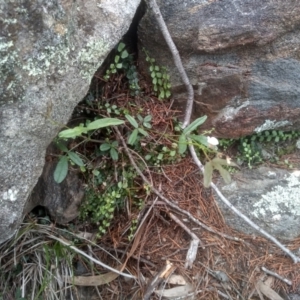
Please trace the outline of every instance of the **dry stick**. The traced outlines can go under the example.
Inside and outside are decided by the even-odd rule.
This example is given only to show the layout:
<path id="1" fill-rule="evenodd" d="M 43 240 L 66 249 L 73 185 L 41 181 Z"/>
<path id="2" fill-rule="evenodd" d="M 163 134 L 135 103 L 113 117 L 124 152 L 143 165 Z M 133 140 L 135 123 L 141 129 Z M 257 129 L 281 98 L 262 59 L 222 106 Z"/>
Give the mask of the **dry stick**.
<path id="1" fill-rule="evenodd" d="M 151 9 L 152 9 L 161 30 L 170 49 L 172 53 L 175 64 L 185 85 L 186 85 L 188 93 L 188 97 L 183 126 L 181 127 L 185 128 L 190 122 L 191 114 L 193 105 L 194 97 L 193 90 L 189 80 L 182 64 L 181 59 L 174 43 L 172 39 L 162 16 L 159 8 L 155 0 L 148 0 Z M 273 242 L 282 250 L 291 257 L 294 263 L 300 262 L 300 258 L 296 256 L 288 249 L 275 238 L 269 234 L 257 225 L 233 206 L 215 185 L 211 183 L 212 187 L 224 203 L 231 209 L 240 217 L 244 220 L 252 227 L 257 230 L 266 237 Z M 196 154 L 193 145 L 190 144 L 189 147 L 190 151 L 195 162 L 202 172 L 203 174 L 203 166 Z"/>
<path id="2" fill-rule="evenodd" d="M 262 271 L 266 272 L 265 273 L 275 277 L 278 279 L 282 280 L 284 282 L 289 285 L 292 285 L 292 282 L 286 278 L 283 277 L 276 273 L 269 270 L 264 267 L 261 267 Z"/>
<path id="3" fill-rule="evenodd" d="M 185 112 L 185 116 L 183 124 L 183 129 L 189 124 L 191 117 L 193 105 L 194 97 L 194 91 L 192 86 L 186 73 L 181 60 L 178 50 L 171 37 L 167 27 L 162 16 L 159 8 L 155 0 L 148 0 L 149 5 L 152 10 L 154 14 L 159 27 L 168 45 L 173 56 L 173 59 L 176 66 L 186 87 L 188 94 L 188 98 Z"/>
<path id="4" fill-rule="evenodd" d="M 120 132 L 116 126 L 113 127 L 117 134 L 132 165 L 135 169 L 144 182 L 146 184 L 150 187 L 151 191 L 164 201 L 167 205 L 171 207 L 177 211 L 180 212 L 185 215 L 191 220 L 206 230 L 213 233 L 233 241 L 239 241 L 243 242 L 243 240 L 238 238 L 239 237 L 233 237 L 229 235 L 217 231 L 209 227 L 201 222 L 193 216 L 187 211 L 181 208 L 173 202 L 171 201 L 167 198 L 159 191 L 154 187 L 151 184 L 140 169 L 135 162 L 125 141 Z"/>
<path id="5" fill-rule="evenodd" d="M 191 236 L 192 240 L 190 244 L 190 246 L 187 252 L 186 259 L 185 268 L 192 268 L 193 264 L 194 260 L 195 261 L 199 244 L 201 245 L 204 250 L 203 244 L 196 234 L 195 234 L 172 213 L 169 213 L 169 216 L 181 227 Z"/>

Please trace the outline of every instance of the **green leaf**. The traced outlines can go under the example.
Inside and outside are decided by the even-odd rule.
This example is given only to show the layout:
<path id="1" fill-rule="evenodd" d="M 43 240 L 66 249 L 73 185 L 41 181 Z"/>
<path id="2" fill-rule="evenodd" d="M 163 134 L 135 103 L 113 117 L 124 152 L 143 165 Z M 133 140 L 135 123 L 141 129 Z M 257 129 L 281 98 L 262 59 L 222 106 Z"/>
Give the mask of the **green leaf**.
<path id="1" fill-rule="evenodd" d="M 128 57 L 129 55 L 127 51 L 128 50 L 124 50 L 123 52 L 122 50 L 121 57 L 123 59 L 124 59 Z"/>
<path id="2" fill-rule="evenodd" d="M 68 154 L 69 158 L 77 165 L 81 167 L 82 166 L 84 166 L 84 162 L 82 160 L 75 152 L 71 151 L 69 151 Z"/>
<path id="3" fill-rule="evenodd" d="M 120 69 L 124 66 L 123 65 L 122 63 L 118 63 L 116 66 L 116 68 Z"/>
<path id="4" fill-rule="evenodd" d="M 220 173 L 220 174 L 223 178 L 226 184 L 229 184 L 231 182 L 231 178 L 230 173 L 219 164 L 215 164 L 215 163 L 213 164 L 215 169 L 217 169 Z"/>
<path id="5" fill-rule="evenodd" d="M 137 116 L 137 117 L 141 123 L 142 122 L 143 122 L 144 119 L 143 118 L 139 113 Z"/>
<path id="6" fill-rule="evenodd" d="M 64 152 L 68 152 L 69 151 L 67 147 L 63 142 L 59 141 L 58 142 L 57 140 L 56 145 L 60 150 Z"/>
<path id="7" fill-rule="evenodd" d="M 201 117 L 195 120 L 188 126 L 183 130 L 183 133 L 187 134 L 191 132 L 197 128 L 197 127 L 201 125 L 206 121 L 207 117 L 206 115 Z"/>
<path id="8" fill-rule="evenodd" d="M 180 154 L 184 154 L 186 152 L 187 148 L 187 139 L 185 135 L 183 133 L 181 136 L 180 134 L 178 145 L 178 151 Z"/>
<path id="9" fill-rule="evenodd" d="M 213 166 L 211 161 L 210 161 L 206 163 L 204 169 L 204 187 L 207 188 L 210 186 L 212 179 L 213 170 Z"/>
<path id="10" fill-rule="evenodd" d="M 148 136 L 148 134 L 144 129 L 140 128 L 138 128 L 138 131 L 143 135 L 146 137 Z"/>
<path id="11" fill-rule="evenodd" d="M 206 146 L 208 146 L 207 137 L 202 135 L 189 135 L 190 138 L 197 142 Z"/>
<path id="12" fill-rule="evenodd" d="M 114 60 L 116 64 L 119 62 L 120 58 L 120 56 L 116 55 Z"/>
<path id="13" fill-rule="evenodd" d="M 159 153 L 157 157 L 158 160 L 162 160 L 163 158 L 163 154 L 161 153 Z"/>
<path id="14" fill-rule="evenodd" d="M 110 155 L 113 160 L 116 161 L 118 160 L 118 151 L 117 153 L 116 149 L 112 148 L 110 150 Z"/>
<path id="15" fill-rule="evenodd" d="M 58 136 L 59 136 L 59 138 L 67 139 L 68 138 L 75 138 L 82 135 L 82 134 L 87 132 L 87 129 L 85 127 L 79 126 L 77 126 L 71 129 L 67 129 L 60 132 Z"/>
<path id="16" fill-rule="evenodd" d="M 153 128 L 152 127 L 152 125 L 151 124 L 147 122 L 143 122 L 143 126 L 149 129 Z"/>
<path id="17" fill-rule="evenodd" d="M 157 78 L 153 78 L 152 82 L 155 86 L 157 83 Z"/>
<path id="18" fill-rule="evenodd" d="M 118 141 L 113 141 L 111 145 L 112 145 L 113 148 L 117 148 L 118 146 Z"/>
<path id="19" fill-rule="evenodd" d="M 137 139 L 138 133 L 138 129 L 134 129 L 132 133 L 130 135 L 127 142 L 129 145 L 134 145 Z"/>
<path id="20" fill-rule="evenodd" d="M 171 95 L 171 93 L 168 89 L 166 92 L 166 98 L 169 98 Z"/>
<path id="21" fill-rule="evenodd" d="M 125 115 L 126 118 L 130 123 L 133 127 L 138 128 L 138 124 L 136 120 L 130 115 Z"/>
<path id="22" fill-rule="evenodd" d="M 239 166 L 237 164 L 230 160 L 223 159 L 216 157 L 212 160 L 214 164 L 216 164 L 230 166 L 238 167 L 239 169 Z"/>
<path id="23" fill-rule="evenodd" d="M 87 130 L 92 130 L 99 129 L 104 127 L 115 126 L 119 125 L 124 124 L 124 121 L 116 118 L 102 118 L 104 119 L 99 119 L 88 124 L 87 126 Z"/>
<path id="24" fill-rule="evenodd" d="M 125 47 L 125 44 L 121 42 L 120 42 L 117 49 L 119 51 L 117 52 L 121 52 Z"/>
<path id="25" fill-rule="evenodd" d="M 165 97 L 165 95 L 164 90 L 161 90 L 159 95 L 159 99 L 164 99 Z"/>
<path id="26" fill-rule="evenodd" d="M 149 68 L 150 72 L 153 72 L 154 68 L 155 67 L 151 66 Z"/>
<path id="27" fill-rule="evenodd" d="M 150 122 L 152 120 L 152 116 L 150 115 L 148 115 L 144 118 L 144 122 Z"/>
<path id="28" fill-rule="evenodd" d="M 55 169 L 54 174 L 54 178 L 55 182 L 60 183 L 66 178 L 68 171 L 68 157 L 66 156 L 62 156 L 58 162 Z"/>
<path id="29" fill-rule="evenodd" d="M 162 78 L 162 74 L 159 72 L 157 72 L 156 75 L 157 78 Z"/>
<path id="30" fill-rule="evenodd" d="M 156 74 L 153 70 L 153 72 L 151 72 L 151 76 L 152 78 L 156 78 Z"/>
<path id="31" fill-rule="evenodd" d="M 110 149 L 111 149 L 111 145 L 107 143 L 102 144 L 99 148 L 101 151 L 106 151 Z"/>

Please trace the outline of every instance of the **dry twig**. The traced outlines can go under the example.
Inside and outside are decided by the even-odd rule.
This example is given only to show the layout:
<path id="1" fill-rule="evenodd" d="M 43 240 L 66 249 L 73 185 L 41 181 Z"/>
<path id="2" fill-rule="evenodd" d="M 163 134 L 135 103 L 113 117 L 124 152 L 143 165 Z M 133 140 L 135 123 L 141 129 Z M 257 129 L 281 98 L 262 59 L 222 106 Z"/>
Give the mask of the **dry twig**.
<path id="1" fill-rule="evenodd" d="M 172 213 L 169 213 L 169 216 L 181 227 L 191 236 L 192 240 L 189 247 L 186 258 L 185 268 L 192 268 L 193 262 L 195 261 L 199 244 L 204 248 L 203 244 L 196 234 L 195 234 Z"/>
<path id="2" fill-rule="evenodd" d="M 265 273 L 275 277 L 278 279 L 282 280 L 284 282 L 289 285 L 292 285 L 292 282 L 286 278 L 283 277 L 276 273 L 269 270 L 264 267 L 261 267 L 262 271 L 266 272 Z"/>

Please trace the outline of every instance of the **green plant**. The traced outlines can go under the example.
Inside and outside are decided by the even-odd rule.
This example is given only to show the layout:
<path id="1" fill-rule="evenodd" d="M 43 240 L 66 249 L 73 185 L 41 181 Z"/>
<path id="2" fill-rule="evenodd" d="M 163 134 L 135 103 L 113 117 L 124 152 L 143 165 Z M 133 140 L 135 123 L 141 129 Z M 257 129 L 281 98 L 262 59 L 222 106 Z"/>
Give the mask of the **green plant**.
<path id="1" fill-rule="evenodd" d="M 195 120 L 189 125 L 184 129 L 179 137 L 178 146 L 178 150 L 180 154 L 184 154 L 186 152 L 187 148 L 189 142 L 195 141 L 196 142 L 200 144 L 198 145 L 203 145 L 206 147 L 208 146 L 207 137 L 203 135 L 195 135 L 191 133 L 195 130 L 206 121 L 207 117 L 208 116 L 204 116 L 199 118 Z"/>
<path id="2" fill-rule="evenodd" d="M 137 219 L 133 219 L 131 222 L 130 231 L 128 236 L 128 240 L 131 241 L 133 239 L 135 231 L 136 231 L 138 223 L 138 220 Z"/>
<path id="3" fill-rule="evenodd" d="M 179 143 L 178 141 L 179 149 L 179 153 L 182 154 L 186 152 L 189 142 L 194 144 L 203 151 L 206 156 L 207 156 L 206 152 L 209 150 L 217 150 L 218 140 L 215 138 L 202 135 L 196 135 L 191 133 L 195 130 L 206 121 L 207 117 L 206 115 L 195 120 L 183 130 L 179 138 Z M 204 186 L 209 187 L 211 183 L 212 178 L 213 170 L 217 170 L 223 178 L 226 183 L 230 183 L 231 179 L 230 173 L 222 166 L 229 166 L 236 167 L 238 166 L 229 159 L 222 159 L 217 156 L 215 158 L 208 160 L 205 165 L 204 170 Z"/>
<path id="4" fill-rule="evenodd" d="M 99 149 L 104 152 L 109 152 L 111 158 L 115 161 L 119 160 L 117 159 L 119 158 L 117 148 L 118 150 L 118 142 L 116 141 L 112 141 L 112 142 L 107 139 L 106 138 L 106 142 L 101 145 Z"/>
<path id="5" fill-rule="evenodd" d="M 262 163 L 266 158 L 263 157 L 262 150 L 268 148 L 272 154 L 270 160 L 279 163 L 279 158 L 277 157 L 291 152 L 295 149 L 294 145 L 287 144 L 287 142 L 291 142 L 300 136 L 300 131 L 291 131 L 287 132 L 274 130 L 269 130 L 258 133 L 238 139 L 220 139 L 220 146 L 222 150 L 226 150 L 230 145 L 232 145 L 237 142 L 239 154 L 237 158 L 241 163 L 245 162 L 250 169 L 256 164 Z"/>
<path id="6" fill-rule="evenodd" d="M 129 122 L 134 128 L 134 129 L 129 136 L 127 142 L 130 145 L 135 145 L 136 141 L 137 142 L 139 134 L 144 135 L 142 136 L 146 137 L 149 135 L 145 129 L 145 128 L 150 129 L 152 127 L 150 121 L 151 123 L 152 116 L 148 115 L 145 117 L 144 118 L 139 115 L 137 115 L 139 122 L 140 123 L 137 122 L 135 118 L 130 115 L 125 115 L 126 118 Z"/>
<path id="7" fill-rule="evenodd" d="M 215 157 L 215 158 L 209 161 L 205 164 L 204 171 L 204 187 L 208 188 L 210 186 L 212 179 L 213 170 L 217 170 L 223 178 L 226 184 L 229 184 L 231 181 L 231 177 L 229 171 L 224 168 L 224 166 L 239 167 L 229 159 L 222 159 L 218 157 Z"/>
<path id="8" fill-rule="evenodd" d="M 87 122 L 86 126 L 82 124 L 73 128 L 64 130 L 59 133 L 58 137 L 62 140 L 66 140 L 72 138 L 81 137 L 83 133 L 86 134 L 90 131 L 98 130 L 98 129 L 106 127 L 119 125 L 124 123 L 124 121 L 118 119 L 112 118 L 102 118 L 104 119 L 99 119 L 92 122 Z M 75 164 L 82 168 L 84 167 L 84 163 L 82 159 L 75 152 L 70 150 L 66 147 L 64 143 L 58 141 L 57 145 L 62 151 L 66 153 L 65 155 L 61 156 L 54 172 L 54 179 L 57 183 L 61 183 L 67 175 L 69 166 L 69 161 L 71 161 Z M 114 158 L 115 157 L 115 153 L 113 153 Z"/>
<path id="9" fill-rule="evenodd" d="M 109 169 L 100 170 L 95 175 L 86 192 L 85 199 L 80 210 L 80 219 L 87 220 L 94 224 L 98 224 L 98 235 L 100 236 L 106 233 L 107 229 L 110 225 L 116 209 L 120 209 L 124 208 L 126 198 L 134 198 L 134 192 L 129 188 L 133 185 L 133 181 L 137 176 L 135 172 L 134 173 L 130 167 L 122 170 L 122 179 L 118 183 L 114 182 L 114 171 Z"/>
<path id="10" fill-rule="evenodd" d="M 147 162 L 151 162 L 155 165 L 153 166 L 160 166 L 164 163 L 170 163 L 177 160 L 177 150 L 178 146 L 176 143 L 172 143 L 171 146 L 172 147 L 164 146 L 158 148 L 160 149 L 155 149 L 146 155 L 145 154 L 145 159 Z"/>
<path id="11" fill-rule="evenodd" d="M 95 192 L 94 190 L 89 190 L 87 193 L 87 198 L 81 210 L 81 218 L 85 219 L 89 218 L 92 223 L 98 223 L 99 225 L 98 229 L 99 235 L 105 234 L 107 229 L 110 225 L 110 223 L 114 215 L 114 212 L 118 201 L 120 201 L 122 194 L 122 189 L 118 189 L 117 187 L 113 187 L 107 190 L 106 190 L 104 194 Z"/>
<path id="12" fill-rule="evenodd" d="M 254 139 L 250 140 L 246 139 L 247 138 L 242 138 L 240 141 L 239 150 L 241 154 L 241 159 L 246 161 L 249 168 L 252 168 L 252 165 L 255 164 L 262 162 L 261 148 L 259 146 L 255 141 Z"/>
<path id="13" fill-rule="evenodd" d="M 123 42 L 119 43 L 116 52 L 117 52 L 114 58 L 114 62 L 111 63 L 104 77 L 104 79 L 108 80 L 112 74 L 118 73 L 118 71 L 120 71 L 124 72 L 127 78 L 129 83 L 129 87 L 132 95 L 138 95 L 140 92 L 139 80 L 138 75 L 137 69 L 133 61 L 133 56 L 125 49 L 126 45 Z"/>
<path id="14" fill-rule="evenodd" d="M 161 67 L 155 64 L 155 59 L 150 57 L 145 49 L 143 49 L 144 52 L 146 56 L 146 61 L 150 64 L 149 69 L 150 75 L 152 80 L 153 88 L 153 89 L 156 93 L 159 99 L 165 99 L 170 97 L 171 95 L 171 90 L 170 92 L 171 87 L 170 80 L 170 75 L 167 74 L 167 70 L 166 67 Z"/>

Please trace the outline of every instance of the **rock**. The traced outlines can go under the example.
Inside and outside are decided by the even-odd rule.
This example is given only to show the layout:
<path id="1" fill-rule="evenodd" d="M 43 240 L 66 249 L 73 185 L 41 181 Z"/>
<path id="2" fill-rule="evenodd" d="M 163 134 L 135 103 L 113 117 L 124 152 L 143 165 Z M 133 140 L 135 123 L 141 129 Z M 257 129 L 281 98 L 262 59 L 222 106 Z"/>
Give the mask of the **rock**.
<path id="1" fill-rule="evenodd" d="M 228 185 L 222 183 L 218 184 L 221 191 L 234 206 L 267 232 L 280 239 L 292 240 L 300 235 L 300 229 L 299 225 L 300 219 L 300 200 L 299 196 L 300 190 L 300 171 L 290 172 L 286 170 L 261 166 L 256 169 L 245 169 L 234 174 L 232 182 Z M 215 197 L 224 215 L 225 220 L 229 225 L 237 230 L 250 234 L 259 234 L 234 213 L 217 197 Z"/>
<path id="2" fill-rule="evenodd" d="M 28 1 L 20 0 L 16 1 L 0 1 L 0 8 L 0 144 L 1 151 L 0 164 L 0 243 L 12 236 L 22 219 L 23 210 L 27 199 L 43 170 L 45 153 L 46 149 L 63 125 L 67 123 L 76 104 L 82 100 L 88 90 L 91 78 L 113 47 L 117 44 L 128 29 L 140 0 L 109 0 L 97 1 L 93 0 L 79 1 L 53 0 Z"/>
<path id="3" fill-rule="evenodd" d="M 174 41 L 179 51 L 184 65 L 195 91 L 194 118 L 201 116 L 205 114 L 209 116 L 208 121 L 200 128 L 207 129 L 214 127 L 216 136 L 228 138 L 236 138 L 269 129 L 295 130 L 300 129 L 300 28 L 300 6 L 295 4 L 293 0 L 264 1 L 256 0 L 195 0 L 191 1 L 173 0 L 159 1 L 162 13 Z M 171 76 L 173 95 L 179 108 L 185 108 L 186 95 L 184 87 L 171 57 L 170 52 L 159 30 L 152 13 L 148 11 L 139 26 L 140 48 L 145 47 L 150 55 L 155 58 L 158 64 L 167 67 Z M 144 57 L 140 56 L 140 65 L 146 68 Z"/>
<path id="4" fill-rule="evenodd" d="M 61 184 L 55 183 L 53 174 L 57 164 L 57 160 L 51 160 L 46 161 L 43 172 L 31 194 L 26 204 L 24 211 L 24 215 L 31 211 L 31 210 L 37 206 L 44 206 L 55 223 L 64 224 L 69 222 L 76 218 L 79 214 L 79 208 L 84 196 L 84 191 L 83 186 L 76 172 L 69 169 L 67 176 Z M 52 149 L 55 151 L 54 147 L 50 146 L 49 153 Z"/>

